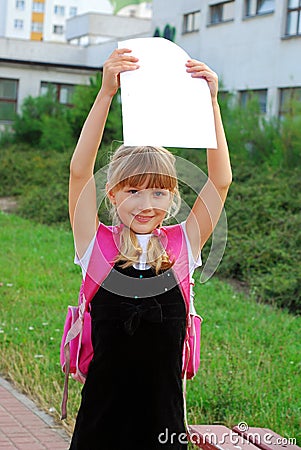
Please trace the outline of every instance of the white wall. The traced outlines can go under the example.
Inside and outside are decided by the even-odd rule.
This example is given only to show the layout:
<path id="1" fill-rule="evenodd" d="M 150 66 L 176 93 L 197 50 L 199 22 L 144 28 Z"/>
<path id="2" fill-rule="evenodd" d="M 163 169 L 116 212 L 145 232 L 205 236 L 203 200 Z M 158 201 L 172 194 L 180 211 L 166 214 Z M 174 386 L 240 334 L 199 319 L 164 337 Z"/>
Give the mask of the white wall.
<path id="1" fill-rule="evenodd" d="M 66 37 L 68 41 L 74 40 L 83 36 L 100 37 L 114 39 L 125 38 L 134 35 L 139 35 L 142 33 L 149 33 L 151 28 L 151 21 L 147 19 L 143 19 L 130 17 L 126 17 L 104 14 L 92 14 L 88 13 L 71 18 L 67 22 Z"/>
<path id="2" fill-rule="evenodd" d="M 73 70 L 69 70 L 61 68 L 43 67 L 37 66 L 12 64 L 7 64 L 5 65 L 1 65 L 1 77 L 19 80 L 18 89 L 18 97 L 17 104 L 19 113 L 24 98 L 30 95 L 34 97 L 40 95 L 40 90 L 41 82 L 48 82 L 77 85 L 80 84 L 87 84 L 92 73 L 87 74 L 87 71 Z"/>
<path id="3" fill-rule="evenodd" d="M 118 12 L 118 15 L 127 16 L 132 16 L 142 18 L 146 18 L 151 19 L 152 15 L 152 4 L 148 2 L 144 2 L 136 5 L 130 5 L 123 8 Z"/>
<path id="4" fill-rule="evenodd" d="M 0 36 L 7 36 L 19 38 L 24 39 L 29 39 L 31 31 L 31 20 L 32 0 L 26 0 L 25 5 L 25 9 L 23 10 L 16 9 L 16 4 L 15 0 L 1 0 L 1 18 L 4 23 L 4 27 L 0 27 Z M 14 24 L 15 19 L 23 20 L 24 25 L 23 29 L 15 29 Z"/>
<path id="5" fill-rule="evenodd" d="M 0 58 L 6 59 L 19 60 L 26 62 L 38 62 L 56 64 L 61 64 L 77 66 L 84 66 L 86 63 L 86 56 L 85 49 L 80 47 L 71 46 L 67 44 L 60 44 L 48 42 L 34 41 L 27 41 L 15 39 L 10 39 L 0 38 Z"/>
<path id="6" fill-rule="evenodd" d="M 93 12 L 112 13 L 113 9 L 111 3 L 107 0 L 47 0 L 45 3 L 44 30 L 43 41 L 48 41 L 65 42 L 65 35 L 53 34 L 53 25 L 61 25 L 65 28 L 66 21 L 70 16 L 70 7 L 77 7 L 77 13 L 80 14 L 88 12 Z M 0 37 L 30 39 L 31 33 L 32 4 L 34 0 L 25 0 L 25 8 L 23 11 L 16 9 L 16 4 L 15 0 L 0 0 Z M 54 6 L 56 5 L 65 6 L 65 16 L 60 16 L 54 13 Z M 24 27 L 22 31 L 14 28 L 14 19 L 20 19 L 24 21 Z"/>
<path id="7" fill-rule="evenodd" d="M 0 0 L 0 9 L 1 13 L 0 16 L 0 36 L 5 36 L 6 24 L 6 4 L 7 6 L 6 0 Z"/>
<path id="8" fill-rule="evenodd" d="M 36 96 L 40 94 L 40 86 L 42 81 L 69 84 L 85 84 L 89 82 L 89 77 L 99 69 L 100 65 L 95 63 L 95 69 L 86 67 L 86 62 L 87 56 L 84 48 L 69 45 L 43 42 L 0 38 L 0 57 L 1 61 L 0 66 L 1 78 L 9 78 L 19 80 L 17 105 L 19 112 L 23 99 L 29 95 Z"/>
<path id="9" fill-rule="evenodd" d="M 108 0 L 47 0 L 46 3 L 45 26 L 44 40 L 47 41 L 66 42 L 65 33 L 63 35 L 53 34 L 53 25 L 62 25 L 66 30 L 66 20 L 71 17 L 70 14 L 70 7 L 77 7 L 77 14 L 81 14 L 89 12 L 98 12 L 111 14 L 113 10 L 112 6 Z M 60 16 L 54 13 L 54 5 L 58 4 L 64 6 L 65 6 L 65 16 Z"/>
<path id="10" fill-rule="evenodd" d="M 277 88 L 293 86 L 301 86 L 301 72 L 300 67 L 301 41 L 300 37 L 283 38 L 286 19 L 286 3 L 282 0 L 275 0 L 275 13 L 243 19 L 244 0 L 236 0 L 234 21 L 208 26 L 209 4 L 218 3 L 213 1 L 179 0 L 153 0 L 153 15 L 152 32 L 157 26 L 162 30 L 167 23 L 176 27 L 176 35 L 175 42 L 186 50 L 191 56 L 205 62 L 217 72 L 222 80 L 224 88 L 228 90 L 263 89 L 268 88 L 268 103 L 271 114 L 277 114 L 278 106 Z M 200 31 L 186 34 L 182 34 L 183 14 L 201 9 Z"/>

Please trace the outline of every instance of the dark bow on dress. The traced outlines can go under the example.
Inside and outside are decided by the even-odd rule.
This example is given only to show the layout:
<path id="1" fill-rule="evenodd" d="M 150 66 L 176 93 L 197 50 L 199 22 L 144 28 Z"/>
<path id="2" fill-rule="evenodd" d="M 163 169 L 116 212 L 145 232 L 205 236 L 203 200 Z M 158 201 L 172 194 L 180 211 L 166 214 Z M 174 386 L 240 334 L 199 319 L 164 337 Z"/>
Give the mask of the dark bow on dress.
<path id="1" fill-rule="evenodd" d="M 124 322 L 124 328 L 127 334 L 133 335 L 137 329 L 142 319 L 143 319 L 149 322 L 159 323 L 162 322 L 162 311 L 161 306 L 154 297 L 153 298 L 149 298 L 143 301 L 140 305 L 136 305 L 131 303 L 123 302 L 121 304 L 121 318 Z"/>

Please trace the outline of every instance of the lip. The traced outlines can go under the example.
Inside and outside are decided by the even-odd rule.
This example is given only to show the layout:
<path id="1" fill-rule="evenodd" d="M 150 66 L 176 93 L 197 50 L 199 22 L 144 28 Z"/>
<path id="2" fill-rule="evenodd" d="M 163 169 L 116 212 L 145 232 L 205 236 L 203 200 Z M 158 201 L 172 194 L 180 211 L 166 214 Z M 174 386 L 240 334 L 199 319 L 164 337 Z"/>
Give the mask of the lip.
<path id="1" fill-rule="evenodd" d="M 152 220 L 154 216 L 148 216 L 140 215 L 136 215 L 135 214 L 134 219 L 140 223 L 146 223 Z"/>

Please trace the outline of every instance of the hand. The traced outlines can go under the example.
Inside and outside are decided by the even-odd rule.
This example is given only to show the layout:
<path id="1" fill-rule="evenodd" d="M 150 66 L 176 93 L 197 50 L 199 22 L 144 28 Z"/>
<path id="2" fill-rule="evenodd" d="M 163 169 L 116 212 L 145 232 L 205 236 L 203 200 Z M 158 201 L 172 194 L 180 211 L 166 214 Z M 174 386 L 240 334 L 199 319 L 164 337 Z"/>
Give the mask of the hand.
<path id="1" fill-rule="evenodd" d="M 196 60 L 188 60 L 186 64 L 186 71 L 191 74 L 192 77 L 197 78 L 203 78 L 207 81 L 210 91 L 212 100 L 216 100 L 218 92 L 218 78 L 217 74 L 213 71 L 205 64 Z"/>
<path id="2" fill-rule="evenodd" d="M 120 86 L 120 72 L 135 70 L 139 68 L 139 64 L 137 66 L 138 58 L 130 55 L 131 51 L 130 49 L 116 49 L 107 60 L 104 64 L 103 69 L 102 90 L 110 96 L 114 96 Z"/>

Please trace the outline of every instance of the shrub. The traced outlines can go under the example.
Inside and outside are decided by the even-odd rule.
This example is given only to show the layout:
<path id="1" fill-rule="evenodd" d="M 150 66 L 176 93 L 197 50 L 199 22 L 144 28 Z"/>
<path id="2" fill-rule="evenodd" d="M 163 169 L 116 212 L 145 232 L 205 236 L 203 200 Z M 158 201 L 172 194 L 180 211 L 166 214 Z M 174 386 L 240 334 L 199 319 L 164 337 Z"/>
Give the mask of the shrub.
<path id="1" fill-rule="evenodd" d="M 46 149 L 58 151 L 65 151 L 70 149 L 74 147 L 75 141 L 72 135 L 72 131 L 66 117 L 64 115 L 59 121 L 57 117 L 47 116 L 46 115 L 42 117 L 41 123 L 42 129 L 42 134 L 40 140 L 39 145 L 41 149 Z"/>
<path id="2" fill-rule="evenodd" d="M 300 274 L 301 252 L 301 222 L 300 215 L 301 193 L 301 174 L 299 168 L 284 171 L 280 170 L 276 171 L 264 165 L 260 167 L 250 167 L 244 171 L 244 176 L 242 180 L 234 178 L 226 205 L 226 209 L 229 229 L 227 248 L 219 270 L 220 274 L 248 283 L 258 299 L 264 301 L 286 307 L 291 311 L 301 313 L 301 278 Z M 240 167 L 234 167 L 234 174 L 239 171 Z"/>
<path id="3" fill-rule="evenodd" d="M 34 221 L 37 222 L 50 225 L 61 223 L 66 223 L 68 220 L 68 192 L 67 188 L 68 184 L 63 182 L 53 183 L 43 186 L 28 186 L 19 201 L 18 212 L 21 216 Z"/>
<path id="4" fill-rule="evenodd" d="M 293 99 L 286 105 L 286 113 L 279 125 L 280 132 L 276 136 L 274 148 L 274 154 L 272 160 L 276 166 L 293 168 L 300 164 L 301 158 L 300 146 L 301 142 L 301 103 Z"/>
<path id="5" fill-rule="evenodd" d="M 74 107 L 70 110 L 68 115 L 74 139 L 78 139 L 83 125 L 100 88 L 102 81 L 102 77 L 100 73 L 97 73 L 94 77 L 90 77 L 90 85 L 80 85 L 76 87 L 73 97 L 73 103 Z M 106 146 L 110 146 L 113 140 L 122 140 L 122 134 L 121 105 L 119 93 L 113 99 L 108 117 L 102 142 Z"/>
<path id="6" fill-rule="evenodd" d="M 34 98 L 30 96 L 25 99 L 22 105 L 21 114 L 17 115 L 13 126 L 16 143 L 26 143 L 32 147 L 38 148 L 51 149 L 62 151 L 73 146 L 75 142 L 72 136 L 71 128 L 68 121 L 67 107 L 59 103 L 55 98 L 54 91 L 50 88 L 45 95 Z"/>

